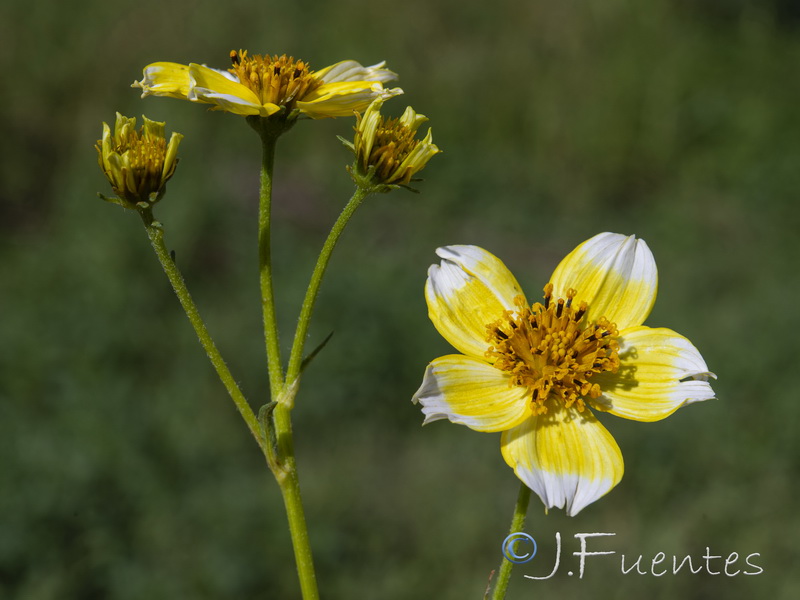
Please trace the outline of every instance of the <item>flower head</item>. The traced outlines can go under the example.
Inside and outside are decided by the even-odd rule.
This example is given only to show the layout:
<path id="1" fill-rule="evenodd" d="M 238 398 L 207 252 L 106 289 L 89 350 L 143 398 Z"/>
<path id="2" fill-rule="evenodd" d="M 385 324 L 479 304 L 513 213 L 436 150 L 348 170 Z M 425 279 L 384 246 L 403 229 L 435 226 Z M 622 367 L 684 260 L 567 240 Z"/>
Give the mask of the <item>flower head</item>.
<path id="1" fill-rule="evenodd" d="M 219 70 L 193 63 L 186 65 L 169 62 L 155 62 L 144 68 L 142 80 L 133 83 L 132 87 L 142 88 L 142 98 L 149 95 L 173 97 L 211 105 L 211 109 L 224 110 L 238 115 L 268 117 L 277 113 L 292 119 L 301 113 L 313 118 L 351 116 L 354 110 L 364 110 L 374 98 L 387 98 L 402 93 L 401 88 L 385 89 L 383 83 L 396 79 L 396 74 L 385 68 L 383 63 L 365 67 L 355 61 L 347 60 L 314 72 L 306 62 L 285 56 L 251 55 L 243 50 L 230 52 L 232 67 L 226 70 Z"/>
<path id="2" fill-rule="evenodd" d="M 352 148 L 356 156 L 353 170 L 351 172 L 356 180 L 363 179 L 386 186 L 408 185 L 414 175 L 424 168 L 431 157 L 441 151 L 433 142 L 430 127 L 424 139 L 416 139 L 416 132 L 420 125 L 428 120 L 425 116 L 417 113 L 409 105 L 400 118 L 387 119 L 379 113 L 384 100 L 376 99 L 369 106 L 363 115 L 357 115 L 356 131 L 353 144 L 344 142 Z"/>
<path id="3" fill-rule="evenodd" d="M 668 329 L 642 326 L 656 299 L 657 273 L 654 258 L 644 240 L 603 232 L 580 245 L 559 264 L 545 288 L 543 301 L 529 305 L 513 275 L 499 259 L 477 246 L 448 246 L 436 250 L 443 262 L 430 268 L 425 292 L 431 319 L 438 331 L 463 354 L 442 356 L 431 363 L 413 400 L 421 404 L 426 423 L 444 418 L 482 432 L 502 432 L 501 453 L 518 477 L 541 498 L 546 507 L 565 507 L 570 517 L 611 490 L 623 477 L 623 457 L 613 437 L 593 415 L 591 408 L 636 421 L 656 421 L 668 416 L 684 405 L 715 397 L 707 379 L 713 377 L 697 349 L 684 337 Z"/>
<path id="4" fill-rule="evenodd" d="M 165 123 L 152 121 L 143 115 L 144 125 L 137 131 L 135 118 L 129 118 L 117 113 L 113 135 L 108 124 L 103 122 L 103 135 L 96 145 L 99 165 L 105 174 L 118 198 L 115 202 L 133 210 L 140 201 L 152 204 L 158 201 L 163 193 L 166 183 L 173 175 L 177 165 L 177 148 L 183 136 L 173 132 L 168 143 L 165 138 Z"/>

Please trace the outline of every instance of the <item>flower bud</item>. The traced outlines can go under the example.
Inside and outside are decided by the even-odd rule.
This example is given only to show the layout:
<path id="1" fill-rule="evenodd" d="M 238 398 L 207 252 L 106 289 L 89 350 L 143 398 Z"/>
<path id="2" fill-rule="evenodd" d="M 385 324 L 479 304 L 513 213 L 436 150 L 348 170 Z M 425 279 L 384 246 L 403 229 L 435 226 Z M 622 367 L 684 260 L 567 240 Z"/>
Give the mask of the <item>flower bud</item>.
<path id="1" fill-rule="evenodd" d="M 137 131 L 135 118 L 129 118 L 117 113 L 113 135 L 108 124 L 104 122 L 102 139 L 97 141 L 98 161 L 118 199 L 106 199 L 131 209 L 136 209 L 139 203 L 151 205 L 158 201 L 164 193 L 166 183 L 172 176 L 177 165 L 177 148 L 183 136 L 173 132 L 168 144 L 165 138 L 165 123 L 153 121 L 143 116 L 144 125 Z"/>
<path id="2" fill-rule="evenodd" d="M 354 143 L 348 145 L 354 150 L 356 157 L 351 174 L 357 182 L 391 186 L 407 186 L 418 172 L 423 169 L 431 157 L 441 151 L 433 142 L 430 128 L 423 140 L 416 139 L 416 132 L 420 125 L 428 120 L 425 116 L 417 113 L 409 106 L 400 118 L 387 119 L 379 113 L 384 100 L 378 99 L 371 103 L 363 115 L 358 115 Z"/>

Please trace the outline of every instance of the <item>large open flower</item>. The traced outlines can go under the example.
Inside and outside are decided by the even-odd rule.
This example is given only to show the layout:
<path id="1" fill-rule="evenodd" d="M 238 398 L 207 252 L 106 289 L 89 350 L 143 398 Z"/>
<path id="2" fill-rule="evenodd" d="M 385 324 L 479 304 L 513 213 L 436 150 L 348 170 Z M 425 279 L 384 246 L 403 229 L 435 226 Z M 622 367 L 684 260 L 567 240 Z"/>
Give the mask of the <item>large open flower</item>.
<path id="1" fill-rule="evenodd" d="M 385 68 L 383 63 L 365 67 L 353 60 L 343 61 L 315 72 L 310 70 L 306 62 L 285 56 L 250 55 L 245 51 L 231 51 L 231 69 L 224 71 L 193 63 L 186 65 L 169 62 L 155 62 L 144 68 L 142 81 L 133 82 L 133 87 L 142 88 L 142 98 L 149 95 L 173 97 L 211 105 L 213 109 L 222 110 L 245 116 L 254 115 L 268 117 L 284 109 L 287 116 L 295 111 L 316 118 L 352 116 L 354 111 L 363 111 L 376 98 L 388 98 L 403 92 L 400 88 L 385 89 L 383 83 L 396 79 L 396 74 Z"/>
<path id="2" fill-rule="evenodd" d="M 658 284 L 655 260 L 644 240 L 603 232 L 580 245 L 558 265 L 544 291 L 544 302 L 529 305 L 513 275 L 498 258 L 477 246 L 449 246 L 437 249 L 442 264 L 430 266 L 425 292 L 430 318 L 441 335 L 463 354 L 446 355 L 431 362 L 413 401 L 421 403 L 426 423 L 444 418 L 482 432 L 502 432 L 501 453 L 518 477 L 540 497 L 546 507 L 565 507 L 570 517 L 611 490 L 623 476 L 623 457 L 614 439 L 589 408 L 640 421 L 656 421 L 668 416 L 684 405 L 715 397 L 707 379 L 713 376 L 697 349 L 686 338 L 667 328 L 650 328 L 642 325 L 654 303 Z"/>

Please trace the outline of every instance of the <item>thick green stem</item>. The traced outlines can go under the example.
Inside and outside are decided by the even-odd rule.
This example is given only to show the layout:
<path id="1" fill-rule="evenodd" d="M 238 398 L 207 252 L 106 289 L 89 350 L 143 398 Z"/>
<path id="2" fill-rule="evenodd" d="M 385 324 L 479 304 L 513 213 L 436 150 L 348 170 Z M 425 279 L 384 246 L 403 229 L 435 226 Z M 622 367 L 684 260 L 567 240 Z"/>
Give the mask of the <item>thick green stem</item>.
<path id="1" fill-rule="evenodd" d="M 291 409 L 280 402 L 275 409 L 274 419 L 280 464 L 279 469 L 275 474 L 282 493 L 288 520 L 303 600 L 318 600 L 319 596 L 303 505 L 300 492 L 299 481 L 296 466 L 290 414 Z"/>
<path id="2" fill-rule="evenodd" d="M 521 483 L 517 501 L 509 531 L 510 534 L 522 531 L 524 525 L 530 497 L 531 490 L 523 483 Z M 492 597 L 492 600 L 504 600 L 509 582 L 513 565 L 514 564 L 503 557 L 499 570 L 496 583 Z"/>
<path id="3" fill-rule="evenodd" d="M 261 297 L 263 321 L 271 395 L 273 400 L 277 399 L 283 385 L 282 365 L 272 283 L 271 250 L 271 235 L 270 230 L 272 185 L 273 169 L 276 143 L 280 132 L 264 128 L 259 131 L 262 142 L 262 162 L 260 180 L 260 195 L 258 225 L 258 250 Z"/>
<path id="4" fill-rule="evenodd" d="M 211 337 L 186 286 L 182 276 L 165 245 L 163 229 L 160 224 L 154 220 L 150 209 L 143 209 L 139 211 L 152 246 L 184 310 L 219 377 L 258 444 L 264 450 L 264 441 L 258 421 L 250 406 L 238 386 Z"/>
<path id="5" fill-rule="evenodd" d="M 285 506 L 303 600 L 318 600 L 319 596 L 297 473 L 290 413 L 298 386 L 292 381 L 284 382 L 272 283 L 270 219 L 273 169 L 277 138 L 292 126 L 293 121 L 253 118 L 248 121 L 259 134 L 262 142 L 262 160 L 258 239 L 261 297 L 271 397 L 276 404 L 271 415 L 265 415 L 266 427 L 272 426 L 276 448 L 268 454 L 267 459 L 281 491 Z M 267 431 L 267 445 L 271 445 L 270 432 Z"/>
<path id="6" fill-rule="evenodd" d="M 302 307 L 297 330 L 294 340 L 286 379 L 277 398 L 278 404 L 275 410 L 273 420 L 278 449 L 279 467 L 275 474 L 283 496 L 289 524 L 303 599 L 314 600 L 318 599 L 318 591 L 296 467 L 290 414 L 299 383 L 298 378 L 302 362 L 302 354 L 313 308 L 325 270 L 337 241 L 352 215 L 369 192 L 358 188 L 334 225 L 323 247 L 312 275 Z"/>
<path id="7" fill-rule="evenodd" d="M 286 379 L 287 385 L 291 385 L 299 376 L 303 359 L 303 352 L 314 307 L 321 283 L 332 253 L 338 240 L 355 211 L 372 190 L 368 188 L 358 187 L 338 218 L 333 227 L 322 249 L 313 272 L 302 306 L 290 356 Z"/>

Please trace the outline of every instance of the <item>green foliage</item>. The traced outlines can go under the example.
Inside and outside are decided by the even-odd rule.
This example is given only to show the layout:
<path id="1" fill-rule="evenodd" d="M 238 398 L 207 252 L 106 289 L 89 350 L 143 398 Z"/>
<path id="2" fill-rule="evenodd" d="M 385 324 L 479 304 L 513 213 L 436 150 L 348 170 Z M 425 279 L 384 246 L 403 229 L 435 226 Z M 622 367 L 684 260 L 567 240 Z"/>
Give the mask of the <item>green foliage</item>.
<path id="1" fill-rule="evenodd" d="M 428 361 L 450 350 L 427 319 L 422 287 L 437 245 L 480 244 L 504 259 L 533 297 L 563 254 L 599 231 L 635 233 L 649 242 L 660 268 L 660 293 L 648 324 L 673 328 L 693 340 L 720 379 L 714 387 L 721 399 L 685 408 L 661 423 L 645 424 L 603 419 L 622 447 L 627 469 L 620 486 L 572 520 L 555 511 L 545 518 L 534 496 L 526 529 L 542 542 L 542 557 L 552 557 L 554 532 L 561 531 L 568 560 L 574 532 L 617 532 L 605 547 L 629 555 L 761 553 L 762 576 L 620 575 L 618 559 L 590 558 L 584 580 L 561 574 L 542 583 L 520 577 L 549 573 L 549 559 L 516 568 L 509 597 L 795 598 L 800 591 L 795 543 L 799 404 L 793 387 L 797 297 L 800 88 L 796 86 L 800 25 L 789 3 L 656 0 L 583 3 L 494 1 L 492 9 L 460 2 L 207 2 L 13 2 L 0 6 L 0 63 L 6 72 L 0 198 L 0 597 L 28 600 L 74 598 L 290 598 L 299 595 L 280 496 L 255 445 L 198 344 L 150 249 L 137 217 L 97 200 L 96 191 L 108 192 L 92 146 L 115 111 L 157 119 L 184 135 L 179 168 L 156 212 L 205 320 L 254 407 L 268 401 L 254 249 L 260 142 L 240 118 L 170 99 L 140 99 L 129 86 L 149 61 L 168 60 L 225 66 L 230 48 L 296 55 L 319 67 L 350 57 L 368 64 L 387 58 L 407 94 L 386 104 L 399 115 L 406 103 L 428 116 L 442 154 L 430 161 L 416 195 L 399 192 L 368 199 L 344 234 L 322 288 L 308 348 L 336 333 L 305 374 L 294 417 L 299 468 L 322 593 L 324 598 L 480 598 L 511 517 L 518 483 L 499 455 L 499 437 L 439 423 L 420 429 L 421 413 L 409 402 Z M 302 122 L 279 142 L 274 201 L 276 287 L 285 354 L 316 253 L 352 187 L 344 168 L 351 158 L 334 136 L 351 136 L 352 120 Z"/>

